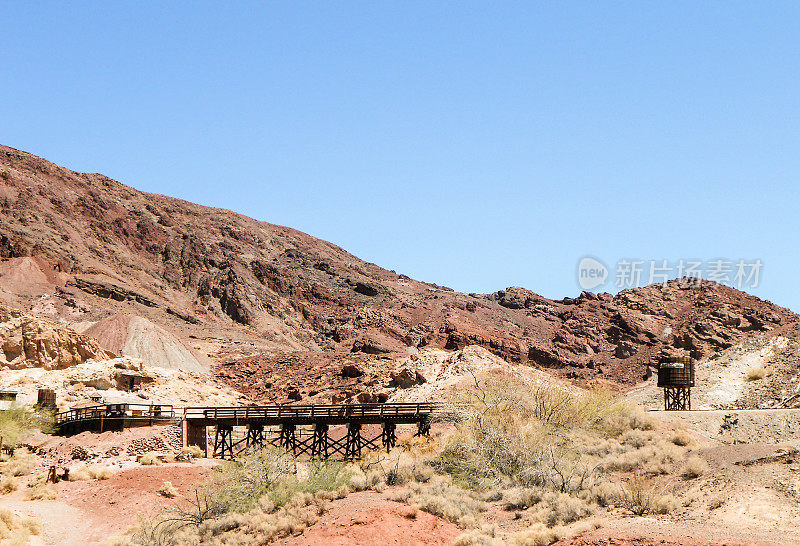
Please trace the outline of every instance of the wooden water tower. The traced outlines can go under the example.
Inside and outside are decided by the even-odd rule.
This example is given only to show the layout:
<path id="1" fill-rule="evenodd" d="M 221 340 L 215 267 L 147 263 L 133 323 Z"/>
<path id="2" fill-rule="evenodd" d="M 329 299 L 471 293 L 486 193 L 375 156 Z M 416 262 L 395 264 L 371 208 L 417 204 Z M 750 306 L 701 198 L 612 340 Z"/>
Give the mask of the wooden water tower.
<path id="1" fill-rule="evenodd" d="M 695 372 L 693 359 L 689 357 L 668 357 L 660 359 L 658 370 L 658 387 L 664 388 L 664 411 L 685 410 L 691 410 L 691 404 L 690 388 L 695 385 Z"/>

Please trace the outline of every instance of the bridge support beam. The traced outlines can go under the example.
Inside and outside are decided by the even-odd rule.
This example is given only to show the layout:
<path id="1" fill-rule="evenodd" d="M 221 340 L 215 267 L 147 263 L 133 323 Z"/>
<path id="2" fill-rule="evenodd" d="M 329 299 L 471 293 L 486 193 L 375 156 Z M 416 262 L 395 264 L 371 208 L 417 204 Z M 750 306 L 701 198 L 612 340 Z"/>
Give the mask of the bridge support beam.
<path id="1" fill-rule="evenodd" d="M 388 454 L 392 448 L 396 446 L 397 439 L 396 432 L 396 423 L 389 421 L 383 423 L 382 427 L 382 431 L 381 440 L 382 444 L 386 449 Z"/>
<path id="2" fill-rule="evenodd" d="M 213 458 L 229 459 L 234 460 L 232 435 L 233 427 L 228 425 L 218 425 L 216 429 Z"/>
<path id="3" fill-rule="evenodd" d="M 417 432 L 414 436 L 430 436 L 430 432 L 431 426 L 429 420 L 425 419 L 426 420 L 420 420 L 417 424 L 418 428 Z"/>
<path id="4" fill-rule="evenodd" d="M 254 446 L 259 449 L 264 448 L 264 439 L 263 428 L 264 428 L 262 424 L 249 424 L 248 427 L 246 443 L 246 447 Z"/>
<path id="5" fill-rule="evenodd" d="M 361 450 L 362 444 L 361 431 L 362 425 L 359 423 L 347 423 L 347 434 L 345 444 L 345 450 L 344 459 L 357 459 L 361 457 Z"/>
<path id="6" fill-rule="evenodd" d="M 182 446 L 187 447 L 191 445 L 195 445 L 201 448 L 205 453 L 205 457 L 208 457 L 207 432 L 207 427 L 204 425 L 193 425 L 187 420 L 183 420 L 182 425 Z"/>
<path id="7" fill-rule="evenodd" d="M 279 445 L 287 451 L 289 451 L 294 455 L 296 455 L 297 448 L 296 425 L 292 424 L 282 424 L 280 432 Z"/>
<path id="8" fill-rule="evenodd" d="M 312 459 L 314 457 L 328 458 L 329 455 L 328 451 L 329 447 L 328 431 L 329 427 L 327 424 L 317 423 L 314 427 L 311 452 Z"/>

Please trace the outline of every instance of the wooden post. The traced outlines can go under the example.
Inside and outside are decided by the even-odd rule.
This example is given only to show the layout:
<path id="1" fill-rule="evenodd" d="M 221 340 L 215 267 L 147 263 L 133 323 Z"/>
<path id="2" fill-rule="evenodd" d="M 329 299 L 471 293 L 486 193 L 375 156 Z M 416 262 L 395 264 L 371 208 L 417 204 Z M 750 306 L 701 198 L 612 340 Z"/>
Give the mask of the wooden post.
<path id="1" fill-rule="evenodd" d="M 383 445 L 386 449 L 388 454 L 392 448 L 395 447 L 397 439 L 396 434 L 396 423 L 391 421 L 387 421 L 383 423 L 381 440 Z"/>
<path id="2" fill-rule="evenodd" d="M 352 422 L 347 424 L 347 435 L 345 445 L 345 459 L 355 459 L 361 457 L 361 424 Z"/>
<path id="3" fill-rule="evenodd" d="M 318 456 L 325 458 L 328 458 L 328 424 L 317 423 L 314 428 L 311 454 L 312 458 Z"/>

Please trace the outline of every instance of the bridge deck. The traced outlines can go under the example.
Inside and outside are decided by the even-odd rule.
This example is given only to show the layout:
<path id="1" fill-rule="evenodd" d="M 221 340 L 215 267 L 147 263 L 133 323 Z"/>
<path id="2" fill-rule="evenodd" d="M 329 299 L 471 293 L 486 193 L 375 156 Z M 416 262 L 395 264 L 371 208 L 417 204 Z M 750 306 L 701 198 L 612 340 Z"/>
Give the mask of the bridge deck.
<path id="1" fill-rule="evenodd" d="M 396 424 L 417 424 L 429 419 L 439 405 L 432 403 L 389 403 L 383 404 L 268 406 L 215 407 L 189 407 L 181 409 L 168 405 L 145 405 L 123 404 L 100 405 L 61 412 L 56 415 L 56 429 L 63 434 L 72 434 L 87 430 L 110 430 L 186 420 L 191 426 L 304 425 L 378 424 L 389 422 Z"/>
<path id="2" fill-rule="evenodd" d="M 242 426 L 250 424 L 271 425 L 289 424 L 298 425 L 325 424 L 331 425 L 344 424 L 379 424 L 390 421 L 396 424 L 414 424 L 429 418 L 438 405 L 431 403 L 386 403 L 384 404 L 321 405 L 220 407 L 193 407 L 185 409 L 184 418 L 194 425 L 217 425 Z"/>

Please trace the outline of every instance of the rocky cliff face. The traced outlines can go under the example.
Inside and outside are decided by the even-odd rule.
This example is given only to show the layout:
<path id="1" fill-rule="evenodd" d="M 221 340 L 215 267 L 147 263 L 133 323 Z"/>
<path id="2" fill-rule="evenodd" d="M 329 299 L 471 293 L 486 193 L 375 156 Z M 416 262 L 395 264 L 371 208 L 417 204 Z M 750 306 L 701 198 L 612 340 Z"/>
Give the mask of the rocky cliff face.
<path id="1" fill-rule="evenodd" d="M 48 370 L 65 368 L 86 362 L 93 359 L 111 359 L 114 355 L 102 349 L 97 341 L 89 337 L 81 335 L 68 328 L 58 326 L 36 317 L 24 313 L 0 304 L 0 369 L 43 368 Z"/>
<path id="2" fill-rule="evenodd" d="M 0 288 L 0 299 L 74 324 L 91 325 L 117 313 L 142 316 L 179 337 L 198 358 L 211 354 L 231 384 L 271 383 L 271 394 L 284 398 L 298 390 L 297 374 L 314 377 L 317 364 L 394 358 L 424 346 L 454 350 L 477 344 L 506 360 L 541 367 L 583 382 L 601 379 L 630 385 L 647 374 L 646 363 L 663 351 L 705 356 L 751 335 L 796 327 L 797 317 L 786 309 L 711 282 L 693 287 L 676 282 L 624 291 L 617 295 L 585 293 L 576 298 L 550 300 L 523 288 L 513 287 L 490 294 L 463 294 L 435 284 L 423 283 L 365 262 L 336 246 L 292 229 L 260 222 L 229 211 L 205 207 L 172 198 L 140 192 L 101 175 L 72 172 L 22 151 L 0 146 Z M 293 397 L 309 395 L 301 389 Z"/>

